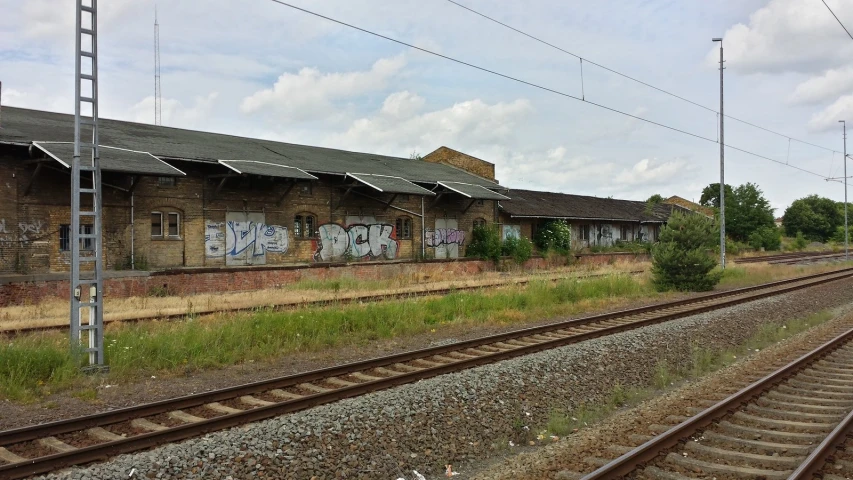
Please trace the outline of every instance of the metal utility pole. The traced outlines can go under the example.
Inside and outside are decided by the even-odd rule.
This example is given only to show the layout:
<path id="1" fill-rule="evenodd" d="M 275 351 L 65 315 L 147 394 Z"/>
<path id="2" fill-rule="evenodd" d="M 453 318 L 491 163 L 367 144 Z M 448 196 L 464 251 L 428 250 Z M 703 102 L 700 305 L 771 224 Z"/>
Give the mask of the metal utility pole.
<path id="1" fill-rule="evenodd" d="M 101 191 L 101 172 L 99 164 L 97 53 L 97 0 L 76 0 L 76 19 L 74 149 L 71 176 L 71 227 L 70 236 L 72 253 L 70 280 L 70 340 L 72 351 L 89 353 L 89 364 L 85 369 L 98 370 L 104 369 L 102 248 L 101 225 L 102 200 Z M 81 348 L 81 332 L 86 332 L 89 348 Z M 88 314 L 88 323 L 84 324 L 80 321 L 84 311 Z M 85 177 L 91 182 L 91 187 L 81 184 Z M 81 151 L 86 151 L 85 160 L 81 159 Z M 81 210 L 81 204 L 87 206 L 88 210 Z"/>
<path id="2" fill-rule="evenodd" d="M 726 265 L 725 234 L 725 193 L 724 170 L 724 111 L 723 78 L 724 63 L 722 38 L 713 38 L 712 41 L 720 43 L 720 99 L 719 122 L 720 164 L 720 199 L 719 203 L 720 207 L 720 260 L 721 268 L 725 269 Z"/>
<path id="3" fill-rule="evenodd" d="M 155 14 L 154 31 L 155 43 L 154 47 L 155 53 L 155 70 L 154 74 L 155 78 L 155 92 L 154 96 L 155 112 L 155 125 L 162 125 L 161 102 L 160 62 L 160 52 L 159 29 L 159 24 L 157 18 L 157 10 L 155 4 Z"/>
<path id="4" fill-rule="evenodd" d="M 846 166 L 847 162 L 846 143 L 846 120 L 839 120 L 839 122 L 843 124 L 843 130 L 844 152 L 843 157 L 844 169 L 843 173 L 844 193 L 844 206 L 845 228 L 845 261 L 849 261 L 848 236 L 848 206 L 847 183 L 847 170 Z"/>

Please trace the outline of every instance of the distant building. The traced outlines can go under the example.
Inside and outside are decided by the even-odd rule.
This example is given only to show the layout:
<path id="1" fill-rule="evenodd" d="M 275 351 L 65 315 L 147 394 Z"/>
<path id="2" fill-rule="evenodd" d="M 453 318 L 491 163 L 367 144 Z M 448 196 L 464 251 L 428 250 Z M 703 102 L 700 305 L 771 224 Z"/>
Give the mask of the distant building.
<path id="1" fill-rule="evenodd" d="M 593 246 L 609 246 L 618 241 L 630 241 L 651 242 L 657 241 L 661 228 L 667 221 L 672 212 L 676 210 L 689 211 L 678 205 L 663 204 L 651 205 L 641 201 L 634 201 L 559 193 L 512 189 L 505 193 L 511 198 L 499 202 L 500 218 L 504 238 L 511 235 L 533 238 L 538 230 L 544 223 L 554 220 L 566 221 L 572 229 L 572 248 L 579 248 Z"/>

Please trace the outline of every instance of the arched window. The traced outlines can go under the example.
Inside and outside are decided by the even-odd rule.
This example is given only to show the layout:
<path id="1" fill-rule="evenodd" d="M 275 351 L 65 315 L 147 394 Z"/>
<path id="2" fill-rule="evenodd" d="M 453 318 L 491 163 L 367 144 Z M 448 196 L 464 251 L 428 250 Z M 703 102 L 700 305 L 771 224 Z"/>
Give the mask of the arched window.
<path id="1" fill-rule="evenodd" d="M 486 225 L 486 220 L 482 218 L 475 218 L 473 222 L 473 227 L 476 228 L 481 227 L 485 227 Z"/>
<path id="2" fill-rule="evenodd" d="M 294 216 L 294 230 L 293 228 L 294 238 L 315 238 L 317 229 L 316 216 L 308 213 L 302 213 Z"/>
<path id="3" fill-rule="evenodd" d="M 412 239 L 412 219 L 409 217 L 398 217 L 396 220 L 396 231 L 397 239 Z"/>

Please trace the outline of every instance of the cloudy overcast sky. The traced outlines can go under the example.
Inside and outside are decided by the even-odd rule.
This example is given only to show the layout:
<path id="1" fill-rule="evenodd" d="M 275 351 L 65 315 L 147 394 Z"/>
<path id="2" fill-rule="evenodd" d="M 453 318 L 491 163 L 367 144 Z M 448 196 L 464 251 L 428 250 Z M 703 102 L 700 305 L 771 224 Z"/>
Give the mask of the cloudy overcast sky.
<path id="1" fill-rule="evenodd" d="M 498 180 L 507 186 L 642 200 L 654 193 L 698 199 L 703 186 L 719 180 L 719 145 L 476 70 L 313 17 L 267 0 L 183 0 L 159 2 L 164 125 L 407 157 L 413 152 L 425 154 L 444 144 L 496 164 Z M 627 0 L 623 1 L 535 0 L 526 2 L 459 0 L 462 4 L 591 60 L 716 110 L 719 104 L 718 50 L 710 38 L 723 36 L 726 56 L 726 113 L 791 137 L 842 151 L 840 119 L 853 120 L 853 43 L 820 0 Z M 579 60 L 527 38 L 443 0 L 291 0 L 295 5 L 468 62 L 711 139 L 717 140 L 717 114 L 661 93 L 584 62 L 582 86 Z M 73 111 L 73 3 L 66 0 L 0 0 L 0 79 L 3 83 L 2 104 L 69 113 Z M 155 2 L 148 0 L 100 1 L 100 107 L 102 117 L 153 123 L 153 22 Z M 758 183 L 779 215 L 792 200 L 813 193 L 843 200 L 843 185 L 728 148 L 726 152 L 726 179 L 729 184 Z M 827 176 L 841 176 L 841 155 L 730 120 L 725 124 L 725 143 Z M 826 0 L 847 27 L 853 28 L 853 0 Z"/>

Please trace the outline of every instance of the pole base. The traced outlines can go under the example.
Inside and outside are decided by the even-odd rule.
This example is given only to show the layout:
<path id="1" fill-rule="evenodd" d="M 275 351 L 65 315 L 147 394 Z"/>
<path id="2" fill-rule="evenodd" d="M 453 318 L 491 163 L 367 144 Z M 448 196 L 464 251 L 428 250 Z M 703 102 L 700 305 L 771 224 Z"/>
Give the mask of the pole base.
<path id="1" fill-rule="evenodd" d="M 107 365 L 90 365 L 81 367 L 81 372 L 88 375 L 106 374 L 110 372 L 110 367 Z"/>

